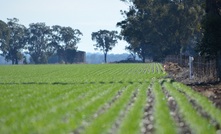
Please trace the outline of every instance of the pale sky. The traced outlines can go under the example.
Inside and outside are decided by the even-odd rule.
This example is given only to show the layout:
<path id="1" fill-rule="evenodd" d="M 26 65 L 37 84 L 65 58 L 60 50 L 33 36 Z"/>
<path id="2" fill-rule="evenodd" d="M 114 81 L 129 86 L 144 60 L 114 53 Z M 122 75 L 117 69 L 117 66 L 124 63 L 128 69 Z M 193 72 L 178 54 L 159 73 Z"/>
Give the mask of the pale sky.
<path id="1" fill-rule="evenodd" d="M 80 43 L 76 46 L 78 46 L 78 50 L 82 50 L 88 52 L 99 52 L 94 50 L 93 44 L 96 44 L 91 39 L 91 33 L 99 31 L 101 29 L 111 30 L 115 30 L 120 31 L 120 28 L 116 28 L 116 23 L 124 19 L 122 15 L 120 14 L 120 10 L 128 10 L 128 5 L 124 3 L 119 0 L 0 0 L 1 5 L 0 10 L 0 20 L 7 22 L 7 18 L 14 18 L 14 17 L 19 19 L 19 23 L 25 25 L 27 28 L 30 23 L 45 22 L 49 26 L 56 25 L 65 26 L 69 26 L 75 29 L 79 29 L 83 34 Z M 124 46 L 128 44 L 124 41 L 119 41 L 115 48 L 108 53 L 126 53 Z"/>

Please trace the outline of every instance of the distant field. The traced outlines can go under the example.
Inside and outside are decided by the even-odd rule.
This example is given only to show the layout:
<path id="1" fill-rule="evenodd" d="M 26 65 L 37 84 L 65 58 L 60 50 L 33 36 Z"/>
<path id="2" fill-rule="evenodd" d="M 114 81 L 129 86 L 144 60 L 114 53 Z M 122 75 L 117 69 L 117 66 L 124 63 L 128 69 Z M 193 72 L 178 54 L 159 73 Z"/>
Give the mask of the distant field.
<path id="1" fill-rule="evenodd" d="M 163 77 L 167 75 L 163 70 L 161 64 L 155 63 L 148 64 L 113 64 L 91 65 L 84 64 L 80 65 L 54 65 L 0 66 L 0 134 L 67 134 L 99 134 L 103 133 L 118 134 L 130 134 L 163 133 L 167 134 L 178 133 L 213 133 L 220 132 L 221 118 L 221 111 L 215 107 L 208 99 L 195 92 L 190 88 L 180 83 L 179 83 Z"/>

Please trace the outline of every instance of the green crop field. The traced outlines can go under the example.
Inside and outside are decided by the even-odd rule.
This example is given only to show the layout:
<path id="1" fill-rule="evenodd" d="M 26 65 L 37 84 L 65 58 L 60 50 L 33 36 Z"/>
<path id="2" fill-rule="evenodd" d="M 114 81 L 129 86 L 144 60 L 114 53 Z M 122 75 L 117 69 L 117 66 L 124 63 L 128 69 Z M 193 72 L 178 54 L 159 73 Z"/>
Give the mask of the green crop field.
<path id="1" fill-rule="evenodd" d="M 107 133 L 114 134 L 146 134 L 150 133 L 163 134 L 189 133 L 204 134 L 215 134 L 221 132 L 221 110 L 217 108 L 205 97 L 196 92 L 189 87 L 181 83 L 172 81 L 164 76 L 168 75 L 163 71 L 162 65 L 157 63 L 152 63 L 148 64 L 113 64 L 91 65 L 84 64 L 76 65 L 32 65 L 4 66 L 0 66 L 0 134 L 95 134 Z"/>

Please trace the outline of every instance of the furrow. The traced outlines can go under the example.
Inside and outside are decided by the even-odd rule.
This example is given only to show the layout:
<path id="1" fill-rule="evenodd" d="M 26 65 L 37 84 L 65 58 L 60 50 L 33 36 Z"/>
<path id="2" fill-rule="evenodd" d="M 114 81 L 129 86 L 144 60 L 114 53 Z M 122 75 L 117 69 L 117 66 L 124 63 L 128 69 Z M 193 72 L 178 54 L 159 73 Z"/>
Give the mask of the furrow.
<path id="1" fill-rule="evenodd" d="M 173 87 L 171 83 L 167 82 L 164 82 L 164 86 L 165 88 L 174 99 L 176 101 L 179 108 L 179 112 L 184 119 L 186 123 L 190 126 L 191 132 L 192 133 L 210 133 L 212 134 L 216 132 L 214 126 L 211 125 L 206 119 L 201 117 L 194 108 L 189 102 L 185 95 L 184 95 L 177 90 L 177 89 Z"/>
<path id="2" fill-rule="evenodd" d="M 166 97 L 162 90 L 162 88 L 159 82 L 156 80 L 153 84 L 152 89 L 155 100 L 154 103 L 154 130 L 155 128 L 154 132 L 157 133 L 161 133 L 176 134 L 177 132 L 177 130 L 175 126 L 175 123 L 170 114 L 170 111 L 168 106 L 167 103 Z"/>
<path id="3" fill-rule="evenodd" d="M 198 103 L 197 102 L 197 98 L 189 97 L 191 96 L 187 95 L 187 93 L 183 91 L 178 89 L 178 91 L 184 95 L 188 100 L 190 104 L 192 104 L 193 107 L 198 113 L 200 115 L 204 118 L 212 125 L 216 128 L 217 131 L 221 131 L 221 129 L 220 125 L 217 121 L 216 119 L 218 118 L 212 118 L 212 116 L 207 112 L 206 112 L 205 108 L 201 107 L 203 106 Z"/>
<path id="4" fill-rule="evenodd" d="M 72 133 L 77 134 L 83 131 L 84 131 L 85 127 L 89 124 L 94 120 L 104 113 L 109 109 L 110 109 L 115 102 L 120 98 L 125 89 L 125 88 L 120 89 L 120 88 L 121 87 L 117 86 L 113 88 L 112 88 L 110 93 L 109 93 L 105 95 L 100 95 L 100 98 L 98 99 L 90 105 L 87 105 L 89 106 L 83 109 L 77 111 L 79 112 L 74 115 L 77 116 L 82 116 L 83 114 L 83 119 L 81 118 L 80 117 L 79 121 L 78 126 L 73 126 L 72 130 L 73 129 Z M 74 121 L 76 125 L 78 120 L 74 119 Z"/>
<path id="5" fill-rule="evenodd" d="M 173 81 L 173 86 L 175 87 L 181 92 L 185 93 L 186 97 L 187 95 L 189 99 L 192 103 L 194 103 L 195 106 L 196 104 L 199 110 L 201 109 L 203 112 L 200 113 L 206 116 L 204 117 L 210 117 L 212 121 L 213 122 L 217 122 L 217 129 L 221 129 L 221 113 L 220 109 L 216 108 L 211 101 L 206 98 L 206 97 L 201 95 L 193 90 L 191 88 L 184 85 L 180 83 L 174 82 Z"/>
<path id="6" fill-rule="evenodd" d="M 122 109 L 122 107 L 125 107 L 126 105 L 130 100 L 130 96 L 133 95 L 134 90 L 136 85 L 129 85 L 122 94 L 120 98 L 116 100 L 114 104 L 107 110 L 102 114 L 96 118 L 91 122 L 89 124 L 85 125 L 85 128 L 83 132 L 82 130 L 82 133 L 91 134 L 107 133 L 108 131 L 113 125 L 116 120 Z"/>
<path id="7" fill-rule="evenodd" d="M 150 86 L 146 94 L 147 96 L 146 102 L 145 106 L 144 113 L 142 121 L 142 125 L 141 132 L 143 134 L 152 134 L 154 129 L 153 130 L 154 126 L 153 119 L 154 121 L 153 113 L 154 97 L 150 89 Z"/>
<path id="8" fill-rule="evenodd" d="M 163 91 L 166 96 L 168 105 L 170 110 L 170 114 L 173 118 L 176 124 L 176 126 L 178 129 L 178 133 L 181 134 L 191 134 L 190 128 L 189 126 L 180 114 L 178 108 L 179 108 L 176 101 L 174 99 L 164 87 L 162 89 Z"/>
<path id="9" fill-rule="evenodd" d="M 136 88 L 132 95 L 130 99 L 128 104 L 121 110 L 119 115 L 118 117 L 112 126 L 108 133 L 111 134 L 116 134 L 119 129 L 120 125 L 122 124 L 123 120 L 128 113 L 131 108 L 134 104 L 135 100 L 136 102 L 138 92 L 138 88 L 137 90 Z"/>
<path id="10" fill-rule="evenodd" d="M 90 103 L 91 103 L 91 99 L 95 97 L 99 94 L 105 93 L 108 90 L 104 90 L 105 88 L 110 89 L 112 87 L 108 88 L 107 88 L 108 86 L 109 85 L 105 85 L 105 86 L 97 88 L 93 87 L 91 87 L 83 93 L 81 93 L 85 90 L 81 90 L 83 91 L 78 94 L 80 95 L 74 96 L 77 94 L 69 94 L 68 94 L 67 98 L 63 98 L 61 92 L 58 94 L 54 94 L 55 96 L 49 98 L 53 98 L 47 101 L 49 102 L 45 104 L 47 105 L 43 105 L 42 104 L 41 109 L 43 109 L 45 110 L 41 112 L 44 113 L 49 113 L 47 114 L 40 114 L 37 116 L 32 118 L 35 118 L 39 120 L 40 121 L 46 119 L 44 118 L 48 118 L 57 112 L 66 112 L 62 110 L 64 109 L 62 108 L 67 107 L 75 111 L 78 111 L 80 105 L 82 107 L 87 105 Z M 72 95 L 73 95 L 73 99 L 72 96 Z M 58 118 L 60 117 L 55 117 Z M 66 118 L 65 116 L 64 118 Z M 38 123 L 37 121 L 36 123 Z M 46 123 L 45 125 L 47 125 Z M 93 89 L 94 88 L 96 89 Z"/>

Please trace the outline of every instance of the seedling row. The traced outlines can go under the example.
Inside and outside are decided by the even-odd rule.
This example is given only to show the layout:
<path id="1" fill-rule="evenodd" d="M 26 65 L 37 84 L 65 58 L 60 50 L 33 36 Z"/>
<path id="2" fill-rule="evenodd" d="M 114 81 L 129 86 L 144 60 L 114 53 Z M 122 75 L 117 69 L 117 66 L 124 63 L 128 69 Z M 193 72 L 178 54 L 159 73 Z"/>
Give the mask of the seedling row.
<path id="1" fill-rule="evenodd" d="M 219 133 L 221 122 L 221 110 L 217 108 L 205 97 L 194 91 L 190 87 L 163 77 L 167 74 L 163 70 L 162 65 L 154 62 L 149 64 L 119 64 L 97 65 L 75 65 L 24 66 L 1 66 L 0 71 L 3 75 L 0 76 L 0 133 L 8 134 L 13 133 L 52 133 L 93 134 L 97 133 L 130 134 L 166 133 L 170 134 L 177 133 Z M 24 74 L 25 70 L 29 74 Z"/>

